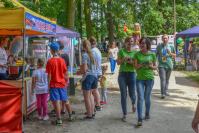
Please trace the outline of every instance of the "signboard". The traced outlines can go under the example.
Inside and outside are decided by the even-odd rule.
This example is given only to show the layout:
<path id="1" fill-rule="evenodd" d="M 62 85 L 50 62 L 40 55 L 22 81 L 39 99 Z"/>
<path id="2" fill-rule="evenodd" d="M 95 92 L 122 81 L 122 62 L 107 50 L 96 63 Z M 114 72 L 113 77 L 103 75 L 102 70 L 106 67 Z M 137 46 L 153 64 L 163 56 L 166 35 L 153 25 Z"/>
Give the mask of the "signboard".
<path id="1" fill-rule="evenodd" d="M 28 29 L 41 32 L 49 34 L 55 34 L 56 30 L 56 25 L 52 23 L 38 17 L 32 15 L 28 13 L 25 13 L 25 25 L 26 29 Z"/>
<path id="2" fill-rule="evenodd" d="M 26 82 L 26 87 L 27 95 L 26 93 L 27 97 L 27 114 L 29 114 L 36 109 L 36 95 L 33 95 L 31 90 L 32 84 L 32 80 L 31 79 L 27 79 Z"/>

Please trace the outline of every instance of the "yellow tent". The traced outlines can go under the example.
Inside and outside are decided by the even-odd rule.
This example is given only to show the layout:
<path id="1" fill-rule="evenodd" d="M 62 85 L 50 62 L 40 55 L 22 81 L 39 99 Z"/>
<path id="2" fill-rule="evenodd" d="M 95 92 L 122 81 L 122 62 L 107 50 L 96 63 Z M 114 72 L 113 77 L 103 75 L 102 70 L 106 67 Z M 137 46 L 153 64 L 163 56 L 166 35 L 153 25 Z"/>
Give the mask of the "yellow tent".
<path id="1" fill-rule="evenodd" d="M 9 9 L 7 8 L 1 7 L 0 10 L 0 35 L 22 35 L 23 31 L 24 31 L 26 35 L 33 35 L 50 34 L 54 34 L 56 31 L 56 23 L 47 18 L 40 15 L 32 11 L 25 7 L 21 4 L 15 0 L 11 0 L 16 7 L 16 8 Z"/>

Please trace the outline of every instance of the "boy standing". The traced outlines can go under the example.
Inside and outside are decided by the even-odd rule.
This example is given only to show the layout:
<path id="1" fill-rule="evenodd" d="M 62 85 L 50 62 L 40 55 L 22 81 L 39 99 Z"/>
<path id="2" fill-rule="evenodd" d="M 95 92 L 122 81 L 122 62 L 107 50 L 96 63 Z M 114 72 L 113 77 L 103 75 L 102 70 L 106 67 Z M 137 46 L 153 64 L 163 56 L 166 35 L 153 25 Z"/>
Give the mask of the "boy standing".
<path id="1" fill-rule="evenodd" d="M 50 95 L 50 99 L 52 102 L 55 108 L 57 120 L 55 122 L 56 125 L 62 125 L 61 114 L 61 106 L 60 101 L 65 102 L 66 107 L 69 115 L 69 120 L 72 120 L 72 111 L 68 100 L 66 88 L 68 81 L 67 70 L 65 62 L 58 54 L 60 48 L 58 43 L 56 42 L 54 42 L 49 45 L 50 47 L 50 51 L 53 56 L 52 58 L 48 60 L 46 67 L 46 71 L 48 74 L 49 88 Z"/>

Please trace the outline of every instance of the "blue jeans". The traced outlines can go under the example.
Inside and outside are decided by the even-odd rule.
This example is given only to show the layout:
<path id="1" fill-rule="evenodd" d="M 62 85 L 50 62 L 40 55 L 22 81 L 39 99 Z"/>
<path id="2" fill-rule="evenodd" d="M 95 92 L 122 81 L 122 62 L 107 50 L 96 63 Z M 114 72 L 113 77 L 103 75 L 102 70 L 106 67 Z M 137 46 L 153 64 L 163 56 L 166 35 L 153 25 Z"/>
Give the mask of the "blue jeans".
<path id="1" fill-rule="evenodd" d="M 154 84 L 154 80 L 137 80 L 136 82 L 137 92 L 138 98 L 137 105 L 138 121 L 142 121 L 143 117 L 142 116 L 143 103 L 145 99 L 145 109 L 146 107 L 145 115 L 148 115 L 148 117 L 150 113 L 151 99 L 151 92 Z"/>
<path id="2" fill-rule="evenodd" d="M 135 72 L 120 72 L 119 75 L 118 80 L 121 96 L 121 103 L 123 114 L 123 115 L 127 115 L 127 88 L 128 86 L 129 95 L 131 99 L 132 104 L 134 105 L 136 102 L 136 96 L 135 92 L 136 86 L 136 76 Z"/>
<path id="3" fill-rule="evenodd" d="M 159 67 L 159 74 L 160 78 L 161 90 L 161 95 L 166 95 L 166 93 L 168 92 L 169 78 L 170 80 L 171 71 L 173 70 L 161 67 Z"/>
<path id="4" fill-rule="evenodd" d="M 110 61 L 111 73 L 114 73 L 116 65 L 116 60 L 112 59 L 114 58 L 109 58 Z"/>
<path id="5" fill-rule="evenodd" d="M 0 73 L 0 80 L 6 80 L 8 78 L 7 73 Z"/>

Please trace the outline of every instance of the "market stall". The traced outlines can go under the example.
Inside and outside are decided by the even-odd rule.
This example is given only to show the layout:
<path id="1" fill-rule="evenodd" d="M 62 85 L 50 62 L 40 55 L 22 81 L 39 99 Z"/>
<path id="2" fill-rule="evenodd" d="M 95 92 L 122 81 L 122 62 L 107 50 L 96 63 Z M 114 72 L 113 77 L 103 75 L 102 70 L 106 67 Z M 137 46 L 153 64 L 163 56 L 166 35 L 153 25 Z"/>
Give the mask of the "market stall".
<path id="1" fill-rule="evenodd" d="M 177 58 L 176 62 L 178 63 L 179 62 L 185 62 L 183 63 L 187 71 L 188 70 L 192 70 L 192 66 L 190 62 L 191 61 L 190 58 L 190 54 L 188 49 L 190 45 L 190 40 L 192 40 L 194 38 L 199 37 L 199 26 L 195 26 L 191 28 L 184 31 L 180 32 L 176 34 L 176 51 L 177 55 L 176 60 Z M 197 49 L 199 49 L 199 47 L 194 48 Z"/>
<path id="2" fill-rule="evenodd" d="M 31 78 L 25 78 L 25 46 L 27 45 L 26 40 L 26 36 L 33 35 L 54 34 L 55 34 L 56 28 L 56 24 L 48 19 L 37 14 L 33 12 L 26 8 L 15 0 L 11 0 L 16 7 L 12 9 L 2 8 L 0 8 L 0 36 L 21 36 L 22 40 L 22 45 L 21 64 L 19 65 L 13 66 L 11 67 L 15 67 L 19 69 L 13 69 L 16 71 L 20 69 L 19 68 L 19 66 L 21 66 L 22 76 L 17 82 L 21 83 L 21 86 L 19 86 L 20 90 L 20 95 L 21 101 L 20 102 L 16 102 L 17 106 L 21 107 L 23 108 L 16 113 L 19 113 L 12 116 L 14 117 L 23 113 L 25 117 L 36 108 L 36 100 L 35 96 L 31 94 L 31 82 L 32 84 Z M 4 131 L 5 127 L 9 128 L 7 125 L 6 127 L 6 121 L 2 121 L 1 120 L 0 125 L 1 132 L 7 132 L 7 130 Z M 13 104 L 11 107 L 11 105 L 6 108 L 2 107 L 1 110 L 5 110 L 0 115 L 6 117 L 7 109 L 9 108 L 13 108 Z M 8 86 L 10 86 L 12 82 L 13 81 L 9 80 L 3 82 Z M 6 89 L 2 89 L 1 94 L 10 95 L 10 93 L 7 93 Z M 8 132 L 15 132 L 15 130 L 13 130 L 10 128 Z M 4 99 L 3 103 L 9 102 Z M 13 118 L 12 124 L 16 122 Z M 4 87 L 2 86 L 4 85 L 0 84 L 0 88 Z M 22 125 L 18 128 L 22 129 Z M 22 93 L 23 95 L 23 100 L 22 97 Z M 8 119 L 6 118 L 1 118 L 4 119 Z M 11 116 L 13 115 L 8 115 Z M 22 122 L 22 117 L 21 120 Z M 20 125 L 15 125 L 18 126 Z"/>

